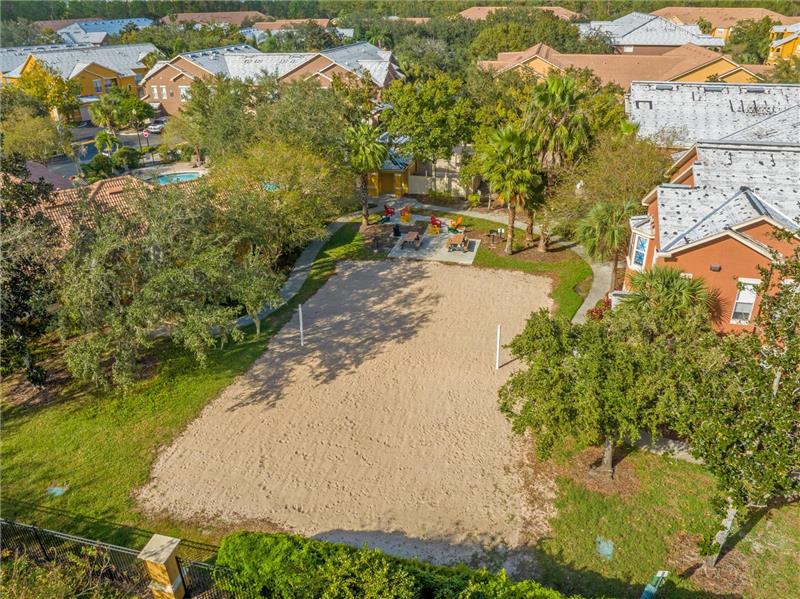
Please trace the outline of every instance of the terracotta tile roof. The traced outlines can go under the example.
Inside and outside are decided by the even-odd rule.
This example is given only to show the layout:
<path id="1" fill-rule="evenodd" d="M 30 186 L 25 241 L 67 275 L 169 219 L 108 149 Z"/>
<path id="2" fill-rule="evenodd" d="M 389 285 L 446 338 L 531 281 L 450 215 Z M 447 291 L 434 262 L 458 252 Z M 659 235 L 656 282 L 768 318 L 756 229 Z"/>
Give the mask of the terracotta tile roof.
<path id="1" fill-rule="evenodd" d="M 788 17 L 767 9 L 750 7 L 695 7 L 673 6 L 659 9 L 651 12 L 650 14 L 663 17 L 685 25 L 696 24 L 701 17 L 710 22 L 713 27 L 729 28 L 739 21 L 746 20 L 760 20 L 767 17 L 782 24 L 789 24 L 800 22 L 800 17 Z"/>
<path id="2" fill-rule="evenodd" d="M 201 23 L 229 23 L 241 28 L 243 22 L 247 19 L 257 22 L 266 20 L 268 16 L 258 11 L 223 11 L 221 12 L 194 12 L 178 13 L 174 15 L 168 15 L 160 19 L 162 23 L 190 22 Z"/>
<path id="3" fill-rule="evenodd" d="M 73 182 L 50 169 L 45 165 L 41 163 L 33 161 L 26 161 L 26 167 L 29 173 L 27 181 L 35 181 L 42 179 L 47 183 L 52 184 L 55 190 L 66 189 L 74 188 Z"/>
<path id="4" fill-rule="evenodd" d="M 304 24 L 310 21 L 323 28 L 329 27 L 330 19 L 285 19 L 270 22 L 264 21 L 255 23 L 252 28 L 262 31 L 275 31 L 286 28 L 290 29 L 295 26 Z"/>
<path id="5" fill-rule="evenodd" d="M 479 61 L 479 67 L 503 71 L 514 68 L 534 57 L 542 58 L 560 69 L 590 69 L 605 83 L 613 83 L 627 89 L 633 80 L 662 80 L 667 81 L 723 57 L 731 62 L 730 71 L 738 67 L 733 61 L 713 51 L 690 44 L 677 47 L 661 55 L 623 54 L 563 54 L 544 44 L 540 43 L 524 51 L 499 53 L 496 61 Z"/>
<path id="6" fill-rule="evenodd" d="M 133 212 L 132 206 L 136 194 L 152 189 L 153 185 L 131 176 L 126 175 L 99 181 L 86 187 L 59 190 L 53 194 L 51 203 L 44 207 L 43 211 L 58 229 L 65 246 L 70 234 L 71 226 L 76 208 L 85 194 L 88 201 L 100 205 L 103 209 L 116 211 L 124 216 L 130 216 Z"/>
<path id="7" fill-rule="evenodd" d="M 469 20 L 484 20 L 492 13 L 498 10 L 507 8 L 507 6 L 476 6 L 464 10 L 458 13 L 463 18 Z M 531 7 L 549 12 L 562 19 L 568 20 L 579 17 L 579 14 L 570 10 L 557 6 L 537 6 Z"/>

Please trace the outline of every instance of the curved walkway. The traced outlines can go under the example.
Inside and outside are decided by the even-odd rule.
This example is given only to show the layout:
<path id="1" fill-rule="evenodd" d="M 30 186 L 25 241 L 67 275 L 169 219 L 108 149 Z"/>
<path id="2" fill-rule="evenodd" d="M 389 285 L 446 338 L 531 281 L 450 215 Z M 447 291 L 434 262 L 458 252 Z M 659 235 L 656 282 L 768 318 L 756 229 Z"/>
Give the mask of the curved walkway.
<path id="1" fill-rule="evenodd" d="M 359 216 L 360 212 L 344 215 L 328 225 L 325 236 L 310 243 L 298 257 L 287 280 L 281 288 L 280 295 L 287 303 L 300 289 L 308 276 L 311 267 L 318 254 L 329 238 L 346 223 Z M 571 321 L 577 323 L 586 322 L 586 311 L 595 306 L 598 301 L 605 297 L 611 283 L 611 263 L 596 263 L 592 261 L 581 246 L 574 246 L 573 250 L 590 265 L 593 274 L 592 285 L 583 303 Z M 397 207 L 397 206 L 409 204 L 414 208 L 467 216 L 504 224 L 508 222 L 504 215 L 468 210 L 455 210 L 450 207 L 420 202 L 412 198 L 379 198 L 379 203 Z M 267 307 L 258 315 L 262 320 L 281 306 Z M 250 316 L 244 316 L 235 321 L 238 326 L 246 326 L 252 323 Z M 515 227 L 522 230 L 526 228 L 527 222 L 517 219 Z M 370 211 L 379 212 L 383 209 L 379 206 Z"/>

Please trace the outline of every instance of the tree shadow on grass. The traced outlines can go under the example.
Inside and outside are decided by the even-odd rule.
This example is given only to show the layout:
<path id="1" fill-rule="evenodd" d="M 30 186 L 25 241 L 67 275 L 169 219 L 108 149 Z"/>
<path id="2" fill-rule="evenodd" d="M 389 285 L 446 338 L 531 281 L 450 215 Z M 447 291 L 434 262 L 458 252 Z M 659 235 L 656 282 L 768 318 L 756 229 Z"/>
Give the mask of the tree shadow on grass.
<path id="1" fill-rule="evenodd" d="M 441 296 L 427 289 L 423 283 L 430 275 L 426 265 L 411 261 L 398 260 L 377 262 L 343 262 L 338 271 L 329 279 L 324 288 L 303 306 L 305 345 L 300 347 L 299 316 L 296 312 L 278 336 L 277 342 L 273 339 L 268 350 L 252 367 L 240 384 L 240 394 L 230 410 L 254 404 L 273 407 L 284 397 L 284 390 L 295 382 L 296 368 L 302 367 L 302 377 L 321 385 L 356 369 L 366 361 L 377 358 L 393 344 L 406 342 L 414 336 L 418 328 L 430 322 Z"/>

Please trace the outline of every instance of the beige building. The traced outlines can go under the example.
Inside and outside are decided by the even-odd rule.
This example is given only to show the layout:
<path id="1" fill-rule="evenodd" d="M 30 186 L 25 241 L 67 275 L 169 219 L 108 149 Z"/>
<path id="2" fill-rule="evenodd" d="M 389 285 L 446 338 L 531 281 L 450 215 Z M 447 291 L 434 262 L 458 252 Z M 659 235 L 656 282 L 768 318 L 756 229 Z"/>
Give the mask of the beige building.
<path id="1" fill-rule="evenodd" d="M 354 80 L 366 76 L 379 88 L 387 87 L 391 82 L 402 77 L 390 51 L 383 51 L 365 41 L 318 52 L 304 53 L 263 53 L 247 45 L 236 45 L 197 51 L 179 55 L 168 61 L 158 62 L 147 72 L 142 80 L 143 99 L 167 114 L 176 114 L 189 96 L 189 89 L 195 78 L 208 78 L 220 74 L 240 80 L 253 80 L 265 75 L 275 77 L 280 81 L 315 80 L 321 87 L 328 88 L 336 78 L 343 80 Z"/>
<path id="2" fill-rule="evenodd" d="M 508 8 L 507 6 L 476 6 L 465 9 L 457 14 L 465 19 L 475 21 L 484 21 L 488 16 L 496 11 Z M 577 19 L 580 15 L 573 11 L 557 6 L 532 6 L 530 7 L 545 11 L 565 20 Z"/>
<path id="3" fill-rule="evenodd" d="M 788 25 L 800 22 L 800 17 L 788 17 L 779 13 L 763 8 L 733 6 L 729 7 L 699 7 L 673 6 L 659 9 L 650 13 L 667 19 L 679 25 L 696 25 L 702 19 L 710 23 L 711 27 L 710 35 L 727 41 L 737 22 L 748 20 L 757 21 L 767 18 L 781 25 Z"/>
<path id="4" fill-rule="evenodd" d="M 614 54 L 562 54 L 544 44 L 538 44 L 524 51 L 500 53 L 496 60 L 479 62 L 479 67 L 500 72 L 519 70 L 537 77 L 546 76 L 550 71 L 562 72 L 568 69 L 589 69 L 604 83 L 615 83 L 627 91 L 632 81 L 642 80 L 659 81 L 683 81 L 702 82 L 711 80 L 735 83 L 757 82 L 761 79 L 754 70 L 762 65 L 739 65 L 730 58 L 714 51 L 688 44 L 670 50 L 660 55 Z"/>

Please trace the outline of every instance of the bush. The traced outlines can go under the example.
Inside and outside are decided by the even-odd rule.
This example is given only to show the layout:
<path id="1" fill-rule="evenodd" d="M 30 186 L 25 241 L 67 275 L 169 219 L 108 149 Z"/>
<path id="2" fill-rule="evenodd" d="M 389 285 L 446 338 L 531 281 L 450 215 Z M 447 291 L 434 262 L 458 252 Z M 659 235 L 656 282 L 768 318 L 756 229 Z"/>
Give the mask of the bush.
<path id="1" fill-rule="evenodd" d="M 0 560 L 0 576 L 4 597 L 31 598 L 45 597 L 53 599 L 68 599 L 80 596 L 89 599 L 120 599 L 131 596 L 132 589 L 117 588 L 103 576 L 103 572 L 110 568 L 107 558 L 103 558 L 93 549 L 88 549 L 80 556 L 70 556 L 67 562 L 38 564 L 23 556 L 12 556 L 5 552 Z"/>
<path id="2" fill-rule="evenodd" d="M 470 208 L 476 208 L 480 205 L 481 201 L 481 197 L 480 193 L 471 193 L 467 195 L 467 201 Z"/>
<path id="3" fill-rule="evenodd" d="M 443 203 L 451 202 L 453 198 L 448 192 L 435 190 L 436 189 L 428 189 L 427 194 L 428 199 L 433 202 L 445 202 Z"/>
<path id="4" fill-rule="evenodd" d="M 134 148 L 122 146 L 112 155 L 112 163 L 114 167 L 132 169 L 138 168 L 140 160 L 140 152 Z"/>
<path id="5" fill-rule="evenodd" d="M 192 161 L 195 157 L 195 153 L 193 148 L 187 145 L 182 145 L 177 149 L 181 161 Z"/>
<path id="6" fill-rule="evenodd" d="M 92 158 L 90 162 L 82 167 L 83 173 L 88 182 L 91 183 L 111 176 L 113 172 L 113 164 L 111 158 L 103 154 L 98 153 Z"/>
<path id="7" fill-rule="evenodd" d="M 165 144 L 161 144 L 153 149 L 153 151 L 158 153 L 160 157 L 161 163 L 169 163 L 174 162 L 178 160 L 179 155 L 178 151 Z"/>
<path id="8" fill-rule="evenodd" d="M 443 567 L 386 555 L 380 551 L 366 548 L 358 549 L 346 545 L 324 542 L 293 535 L 240 532 L 223 538 L 216 563 L 233 571 L 232 580 L 217 582 L 226 590 L 238 589 L 241 595 L 293 598 L 322 597 L 409 599 L 413 598 L 456 599 L 512 598 L 517 599 L 562 599 L 562 595 L 533 581 L 512 582 L 503 571 L 495 575 L 483 569 L 472 569 L 465 566 Z"/>

